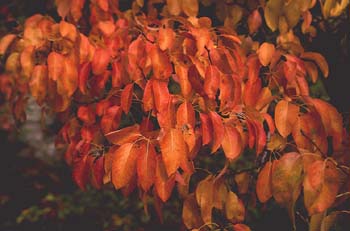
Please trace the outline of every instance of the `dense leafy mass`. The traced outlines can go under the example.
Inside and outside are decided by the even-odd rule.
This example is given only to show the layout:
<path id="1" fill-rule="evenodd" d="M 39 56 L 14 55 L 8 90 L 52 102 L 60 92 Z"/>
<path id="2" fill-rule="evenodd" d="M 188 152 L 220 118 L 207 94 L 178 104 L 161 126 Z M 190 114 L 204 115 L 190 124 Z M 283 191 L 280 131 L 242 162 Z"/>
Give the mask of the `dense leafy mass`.
<path id="1" fill-rule="evenodd" d="M 295 27 L 311 39 L 318 32 L 312 22 L 311 10 L 317 4 L 321 8 L 324 19 L 339 16 L 348 5 L 349 1 L 281 0 L 258 1 L 164 0 L 134 1 L 129 9 L 122 12 L 117 1 L 99 0 L 55 0 L 60 19 L 57 23 L 51 16 L 37 14 L 27 18 L 20 32 L 5 35 L 0 42 L 0 54 L 5 68 L 0 77 L 0 89 L 17 123 L 24 122 L 27 101 L 31 95 L 42 108 L 44 114 L 57 114 L 63 123 L 56 142 L 56 146 L 66 146 L 65 160 L 71 166 L 75 182 L 83 191 L 88 183 L 99 189 L 105 184 L 111 183 L 126 195 L 137 189 L 142 199 L 151 196 L 156 198 L 157 204 L 167 201 L 176 187 L 183 200 L 183 220 L 188 229 L 197 229 L 214 224 L 213 210 L 218 210 L 234 230 L 251 230 L 244 224 L 246 208 L 240 197 L 248 192 L 248 184 L 256 190 L 248 195 L 264 203 L 272 198 L 288 210 L 291 220 L 295 220 L 295 202 L 302 196 L 305 208 L 311 217 L 324 213 L 324 222 L 329 222 L 327 210 L 337 205 L 349 191 L 348 133 L 344 127 L 342 115 L 329 103 L 311 96 L 309 86 L 321 77 L 329 77 L 328 63 L 321 54 L 305 50 L 294 32 Z M 251 178 L 243 171 L 233 175 L 239 190 L 232 190 L 227 180 L 230 176 L 229 165 L 243 157 L 248 150 L 253 151 L 261 164 L 256 167 L 258 176 Z M 226 162 L 219 174 L 211 174 L 195 183 L 191 181 L 193 174 L 202 167 L 197 160 L 199 155 L 222 155 Z M 198 16 L 200 6 L 215 8 L 217 17 L 222 26 L 213 26 L 213 19 Z M 264 31 L 275 32 L 275 38 L 258 42 L 252 39 Z M 318 224 L 310 223 L 314 227 L 328 226 L 320 219 Z M 244 33 L 236 32 L 245 27 Z"/>

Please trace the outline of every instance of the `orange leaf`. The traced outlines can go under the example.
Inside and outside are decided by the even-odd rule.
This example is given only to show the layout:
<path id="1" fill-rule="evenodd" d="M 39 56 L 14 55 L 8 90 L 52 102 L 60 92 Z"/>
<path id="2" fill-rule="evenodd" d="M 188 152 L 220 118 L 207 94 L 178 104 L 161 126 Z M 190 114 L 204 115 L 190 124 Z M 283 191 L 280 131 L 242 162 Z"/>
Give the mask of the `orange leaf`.
<path id="1" fill-rule="evenodd" d="M 182 10 L 181 7 L 181 0 L 166 0 L 168 11 L 169 9 L 169 13 L 176 16 L 180 14 Z"/>
<path id="2" fill-rule="evenodd" d="M 274 162 L 272 170 L 272 193 L 274 198 L 278 204 L 287 208 L 294 227 L 295 227 L 294 206 L 297 199 L 300 195 L 303 177 L 303 166 L 302 159 L 300 154 L 295 152 L 291 152 L 283 155 L 279 160 Z"/>
<path id="3" fill-rule="evenodd" d="M 108 21 L 99 21 L 97 25 L 98 29 L 101 31 L 104 36 L 109 37 L 113 34 L 116 28 L 114 22 L 110 20 Z"/>
<path id="4" fill-rule="evenodd" d="M 82 11 L 84 6 L 85 0 L 73 0 L 75 1 L 70 1 L 71 6 L 70 7 L 70 12 L 75 22 L 78 22 L 82 15 Z"/>
<path id="5" fill-rule="evenodd" d="M 59 28 L 61 36 L 68 39 L 73 42 L 76 41 L 77 36 L 78 34 L 77 29 L 74 25 L 67 22 L 63 20 L 62 20 L 59 25 Z"/>
<path id="6" fill-rule="evenodd" d="M 48 56 L 47 60 L 48 66 L 48 72 L 49 78 L 55 81 L 57 81 L 58 78 L 62 78 L 64 76 L 62 76 L 64 69 L 64 57 L 60 54 L 55 52 L 51 52 Z"/>
<path id="7" fill-rule="evenodd" d="M 12 34 L 9 34 L 5 35 L 5 36 L 1 38 L 0 43 L 0 55 L 4 55 L 5 54 L 7 50 L 15 39 L 16 37 L 16 35 Z"/>
<path id="8" fill-rule="evenodd" d="M 262 23 L 262 19 L 260 14 L 258 10 L 256 9 L 250 14 L 247 21 L 248 25 L 249 33 L 252 34 L 258 31 L 258 30 Z"/>
<path id="9" fill-rule="evenodd" d="M 303 52 L 300 57 L 304 59 L 310 60 L 315 62 L 319 67 L 325 77 L 328 77 L 329 73 L 329 69 L 328 64 L 326 60 L 321 54 L 314 52 Z"/>
<path id="10" fill-rule="evenodd" d="M 324 127 L 320 115 L 313 110 L 305 114 L 301 115 L 295 124 L 292 132 L 293 138 L 298 148 L 302 148 L 314 152 L 317 150 L 315 146 L 316 144 L 321 151 L 326 154 L 328 147 L 325 128 Z"/>
<path id="11" fill-rule="evenodd" d="M 109 7 L 109 1 L 107 0 L 96 0 L 97 5 L 104 11 L 107 12 Z"/>
<path id="12" fill-rule="evenodd" d="M 343 136 L 343 119 L 341 115 L 334 106 L 320 99 L 311 99 L 312 102 L 321 118 L 323 126 L 324 126 L 327 136 L 332 136 L 333 140 L 333 150 L 337 151 L 341 148 L 342 144 Z"/>
<path id="13" fill-rule="evenodd" d="M 171 175 L 173 176 L 168 177 L 165 166 L 160 155 L 158 155 L 157 158 L 156 171 L 155 184 L 155 188 L 160 199 L 164 202 L 168 200 L 171 195 L 173 189 L 175 184 L 175 174 Z"/>
<path id="14" fill-rule="evenodd" d="M 130 143 L 126 143 L 121 146 L 116 150 L 114 154 L 113 153 L 114 157 L 112 164 L 112 182 L 116 189 L 119 189 L 129 184 L 133 176 L 136 172 L 136 163 L 137 157 L 141 150 L 140 146 L 138 144 Z"/>
<path id="15" fill-rule="evenodd" d="M 177 110 L 176 117 L 177 125 L 181 128 L 185 125 L 190 125 L 190 128 L 194 128 L 195 126 L 196 119 L 195 116 L 195 112 L 193 107 L 191 103 L 187 101 L 185 101 L 179 106 Z"/>
<path id="16" fill-rule="evenodd" d="M 235 224 L 233 225 L 234 231 L 251 231 L 251 230 L 247 225 L 243 224 Z"/>
<path id="17" fill-rule="evenodd" d="M 164 51 L 168 49 L 170 50 L 173 46 L 175 42 L 175 37 L 176 35 L 174 31 L 170 28 L 161 27 L 159 30 L 158 39 L 158 43 L 161 50 Z"/>
<path id="18" fill-rule="evenodd" d="M 204 90 L 210 99 L 215 99 L 217 91 L 218 91 L 220 83 L 220 73 L 216 66 L 209 65 L 206 70 L 205 77 L 204 86 Z"/>
<path id="19" fill-rule="evenodd" d="M 241 142 L 241 137 L 236 128 L 232 126 L 227 125 L 224 127 L 225 131 L 224 136 L 221 144 L 226 157 L 228 159 L 231 161 L 232 161 L 237 158 L 238 158 L 241 153 L 242 149 Z"/>
<path id="20" fill-rule="evenodd" d="M 200 209 L 196 201 L 196 199 L 194 193 L 192 193 L 188 195 L 184 201 L 183 205 L 182 216 L 183 221 L 187 229 L 191 229 L 198 228 L 204 223 L 201 217 L 200 210 Z"/>
<path id="21" fill-rule="evenodd" d="M 229 191 L 226 197 L 225 202 L 225 210 L 226 218 L 233 223 L 238 223 L 243 221 L 245 216 L 245 208 L 243 203 L 237 196 L 234 192 L 230 191 Z"/>
<path id="22" fill-rule="evenodd" d="M 77 67 L 74 62 L 74 61 L 69 58 L 69 57 L 65 57 L 63 61 L 63 71 L 62 76 L 58 77 L 57 82 L 57 91 L 60 95 L 64 95 L 68 97 L 72 96 L 78 86 L 78 82 L 79 80 Z"/>
<path id="23" fill-rule="evenodd" d="M 47 66 L 45 65 L 36 65 L 33 70 L 29 84 L 30 90 L 32 95 L 36 100 L 39 105 L 42 105 L 45 99 L 47 94 L 48 78 L 48 73 Z"/>
<path id="24" fill-rule="evenodd" d="M 311 62 L 305 61 L 304 63 L 306 71 L 307 71 L 308 75 L 311 79 L 313 83 L 317 83 L 316 82 L 318 78 L 318 72 L 317 68 L 315 64 Z"/>
<path id="25" fill-rule="evenodd" d="M 183 11 L 187 16 L 192 17 L 196 17 L 198 13 L 199 9 L 199 4 L 197 0 L 182 0 L 181 3 L 181 7 Z"/>
<path id="26" fill-rule="evenodd" d="M 272 196 L 271 181 L 273 180 L 271 179 L 272 173 L 272 162 L 268 161 L 261 170 L 258 175 L 256 186 L 256 193 L 258 198 L 260 202 L 264 203 L 269 200 Z"/>
<path id="27" fill-rule="evenodd" d="M 135 141 L 139 138 L 141 137 L 140 128 L 141 127 L 137 124 L 135 124 L 135 125 L 127 127 L 114 131 L 105 134 L 105 136 L 108 140 L 110 142 L 114 144 L 122 145 L 126 143 L 131 143 Z"/>
<path id="28" fill-rule="evenodd" d="M 308 211 L 309 215 L 311 215 L 322 212 L 329 208 L 334 202 L 340 188 L 340 174 L 337 168 L 333 162 L 328 160 L 323 161 L 321 160 L 315 160 L 306 170 L 306 174 L 303 185 L 304 187 L 304 200 L 305 206 Z"/>
<path id="29" fill-rule="evenodd" d="M 196 200 L 200 208 L 201 212 L 201 216 L 204 222 L 209 223 L 211 223 L 212 219 L 212 209 L 214 205 L 214 200 L 213 202 L 214 196 L 214 177 L 210 174 L 208 177 L 198 183 L 195 193 Z"/>
<path id="30" fill-rule="evenodd" d="M 152 81 L 152 87 L 154 99 L 155 107 L 159 113 L 160 112 L 166 110 L 167 106 L 168 106 L 168 102 L 170 98 L 170 94 L 168 88 L 168 83 L 164 81 L 156 80 L 149 80 Z"/>
<path id="31" fill-rule="evenodd" d="M 55 0 L 55 5 L 56 3 L 58 15 L 64 19 L 67 15 L 69 13 L 71 1 L 69 0 Z"/>
<path id="32" fill-rule="evenodd" d="M 140 143 L 141 148 L 141 152 L 139 154 L 137 161 L 137 171 L 138 181 L 144 191 L 148 191 L 153 184 L 155 180 L 156 162 L 156 153 L 154 145 L 150 142 L 148 141 L 144 141 Z"/>
<path id="33" fill-rule="evenodd" d="M 176 172 L 180 165 L 182 160 L 188 156 L 188 148 L 183 138 L 181 130 L 172 128 L 168 130 L 167 130 L 162 138 L 159 142 L 160 142 L 160 146 L 167 174 L 170 176 Z"/>
<path id="34" fill-rule="evenodd" d="M 275 114 L 274 118 L 275 118 L 276 127 L 279 132 L 283 137 L 287 137 L 291 132 L 296 121 L 298 117 L 299 110 L 299 106 L 292 104 L 285 100 L 280 100 L 277 104 L 275 108 Z"/>
<path id="35" fill-rule="evenodd" d="M 257 52 L 258 56 L 260 61 L 263 66 L 267 66 L 270 63 L 275 52 L 275 47 L 274 45 L 270 43 L 264 42 L 259 48 Z"/>
<path id="36" fill-rule="evenodd" d="M 178 77 L 179 82 L 181 90 L 183 96 L 188 99 L 191 96 L 192 90 L 191 82 L 190 82 L 188 74 L 188 67 L 184 65 L 177 64 L 176 66 L 175 64 L 175 70 Z"/>
<path id="37" fill-rule="evenodd" d="M 220 86 L 219 84 L 220 90 L 219 98 L 220 102 L 220 112 L 230 110 L 233 108 L 234 90 L 234 83 L 232 77 L 229 75 L 221 75 L 220 78 Z"/>
<path id="38" fill-rule="evenodd" d="M 35 64 L 34 59 L 34 47 L 32 46 L 27 46 L 22 52 L 20 56 L 20 61 L 22 69 L 22 73 L 28 80 L 33 70 Z"/>
<path id="39" fill-rule="evenodd" d="M 225 129 L 222 120 L 221 116 L 216 113 L 217 112 L 210 111 L 209 114 L 213 127 L 213 140 L 211 152 L 212 153 L 216 152 L 220 146 L 225 135 Z"/>

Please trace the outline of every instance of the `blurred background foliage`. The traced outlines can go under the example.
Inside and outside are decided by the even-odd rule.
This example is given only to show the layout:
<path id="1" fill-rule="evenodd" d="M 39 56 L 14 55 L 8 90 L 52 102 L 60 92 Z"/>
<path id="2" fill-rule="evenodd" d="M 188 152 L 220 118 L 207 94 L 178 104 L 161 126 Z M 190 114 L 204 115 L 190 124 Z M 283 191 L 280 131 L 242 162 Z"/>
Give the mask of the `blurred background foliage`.
<path id="1" fill-rule="evenodd" d="M 44 127 L 40 118 L 40 110 L 33 102 L 28 109 L 28 121 L 21 127 L 11 131 L 6 126 L 6 121 L 0 121 L 5 129 L 0 131 L 0 148 L 1 152 L 0 171 L 0 230 L 6 231 L 37 230 L 64 231 L 77 230 L 141 230 L 185 230 L 181 220 L 182 203 L 175 190 L 170 200 L 162 208 L 163 217 L 159 217 L 154 204 L 158 203 L 148 198 L 143 199 L 148 206 L 144 208 L 143 204 L 136 192 L 126 197 L 109 185 L 100 191 L 90 188 L 85 192 L 80 191 L 71 179 L 70 170 L 63 160 L 60 151 L 55 150 L 53 143 L 54 135 L 60 127 L 53 118 L 48 118 Z M 325 56 L 330 65 L 330 77 L 326 80 L 319 78 L 317 82 L 311 86 L 311 93 L 315 96 L 331 101 L 344 116 L 347 127 L 350 107 L 350 93 L 348 85 L 344 83 L 350 72 L 350 23 L 349 10 L 339 18 L 332 18 L 317 24 L 321 16 L 316 14 L 318 9 L 313 9 L 318 30 L 317 36 L 311 41 L 301 36 L 302 43 L 307 49 L 319 52 Z M 18 26 L 22 24 L 27 17 L 36 13 L 49 14 L 57 18 L 57 14 L 53 2 L 46 0 L 0 0 L 0 37 L 10 31 L 16 31 Z M 260 204 L 256 201 L 247 201 L 253 205 L 249 207 L 246 223 L 254 230 L 287 230 L 291 225 L 286 211 L 270 201 L 264 205 Z M 216 172 L 223 167 L 224 163 L 219 155 L 214 156 L 202 155 L 200 160 L 202 166 L 207 166 L 210 171 Z M 228 168 L 235 172 L 235 165 L 255 171 L 256 167 L 255 157 L 247 158 L 249 154 Z M 211 8 L 201 5 L 200 14 L 213 18 L 215 24 L 220 24 Z M 296 218 L 298 230 L 307 230 L 307 225 L 301 212 Z M 343 230 L 350 226 L 349 221 L 340 217 L 339 225 L 334 226 L 334 230 Z M 199 170 L 194 177 L 199 178 L 204 178 L 206 173 Z M 128 1 L 121 1 L 121 5 L 127 6 Z"/>

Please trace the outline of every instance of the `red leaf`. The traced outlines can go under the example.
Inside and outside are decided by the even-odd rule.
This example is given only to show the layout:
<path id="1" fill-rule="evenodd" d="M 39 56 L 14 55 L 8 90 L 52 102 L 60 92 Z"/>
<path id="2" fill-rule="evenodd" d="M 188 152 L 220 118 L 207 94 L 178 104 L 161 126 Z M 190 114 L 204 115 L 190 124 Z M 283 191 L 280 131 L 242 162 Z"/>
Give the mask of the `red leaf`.
<path id="1" fill-rule="evenodd" d="M 122 111 L 120 106 L 113 106 L 109 108 L 108 108 L 103 116 L 101 120 L 101 128 L 104 134 L 105 134 L 117 129 L 119 126 L 119 125 L 121 118 Z"/>
<path id="2" fill-rule="evenodd" d="M 85 124 L 90 125 L 95 123 L 95 113 L 92 107 L 90 106 L 80 106 L 77 113 L 78 118 L 84 122 Z"/>
<path id="3" fill-rule="evenodd" d="M 104 156 L 96 157 L 91 156 L 93 155 L 89 155 L 89 161 L 88 159 L 89 165 L 90 170 L 91 169 L 91 185 L 97 189 L 101 189 L 102 185 L 103 185 L 104 167 Z"/>
<path id="4" fill-rule="evenodd" d="M 173 69 L 168 56 L 165 52 L 161 51 L 158 46 L 154 45 L 149 52 L 149 58 L 151 59 L 153 71 L 153 76 L 157 79 L 159 79 L 164 80 L 169 78 L 173 71 Z"/>
<path id="5" fill-rule="evenodd" d="M 103 74 L 107 67 L 109 62 L 110 62 L 110 54 L 108 50 L 106 49 L 101 48 L 97 48 L 93 57 L 92 62 L 92 69 L 94 74 L 97 75 Z"/>
<path id="6" fill-rule="evenodd" d="M 200 112 L 201 129 L 202 137 L 202 141 L 203 145 L 209 144 L 212 141 L 213 137 L 213 126 L 212 122 L 207 114 L 201 113 Z"/>
<path id="7" fill-rule="evenodd" d="M 138 144 L 130 143 L 126 143 L 121 146 L 116 150 L 114 154 L 114 158 L 112 164 L 112 182 L 116 189 L 119 189 L 129 184 L 133 176 L 136 172 L 136 163 L 137 157 L 141 150 L 140 146 Z"/>
<path id="8" fill-rule="evenodd" d="M 154 81 L 150 80 L 148 81 L 147 82 L 145 88 L 144 88 L 142 101 L 143 105 L 143 110 L 146 112 L 148 112 L 154 109 L 155 105 L 153 94 L 152 84 L 153 82 Z"/>
<path id="9" fill-rule="evenodd" d="M 144 141 L 145 142 L 141 142 L 141 152 L 138 157 L 137 162 L 137 171 L 138 181 L 144 191 L 148 191 L 153 184 L 155 180 L 156 162 L 156 153 L 154 145 L 151 142 L 147 141 L 148 142 Z"/>
<path id="10" fill-rule="evenodd" d="M 165 111 L 168 105 L 168 102 L 170 98 L 170 94 L 168 88 L 168 83 L 164 81 L 156 80 L 149 80 L 152 81 L 152 87 L 154 99 L 155 107 L 158 112 L 160 112 Z"/>
<path id="11" fill-rule="evenodd" d="M 244 102 L 246 106 L 255 106 L 259 98 L 258 98 L 260 94 L 262 87 L 261 79 L 259 78 L 254 81 L 248 80 L 245 85 L 244 89 L 244 93 L 243 98 L 244 96 Z"/>
<path id="12" fill-rule="evenodd" d="M 73 179 L 77 185 L 78 185 L 81 190 L 85 190 L 87 182 L 89 181 L 89 165 L 87 164 L 88 152 L 90 148 L 90 145 L 85 143 L 78 149 L 80 149 L 73 158 L 73 172 L 72 170 Z"/>
<path id="13" fill-rule="evenodd" d="M 78 74 L 79 82 L 79 89 L 83 94 L 87 94 L 87 82 L 90 75 L 91 69 L 91 63 L 89 62 L 85 62 L 80 65 Z"/>
<path id="14" fill-rule="evenodd" d="M 126 115 L 127 113 L 128 115 L 131 106 L 133 94 L 133 83 L 130 83 L 124 88 L 121 94 L 121 106 Z"/>

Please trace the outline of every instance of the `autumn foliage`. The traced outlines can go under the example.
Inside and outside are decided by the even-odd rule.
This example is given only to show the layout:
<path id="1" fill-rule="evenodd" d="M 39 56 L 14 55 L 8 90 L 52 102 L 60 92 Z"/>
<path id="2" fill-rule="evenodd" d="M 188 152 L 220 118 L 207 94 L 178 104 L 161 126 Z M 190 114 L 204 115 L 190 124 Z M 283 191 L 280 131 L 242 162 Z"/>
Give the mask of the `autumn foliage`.
<path id="1" fill-rule="evenodd" d="M 18 125 L 25 120 L 25 111 L 29 96 L 34 98 L 43 111 L 43 115 L 57 115 L 63 125 L 57 137 L 56 146 L 66 148 L 64 158 L 71 167 L 73 179 L 83 191 L 89 183 L 98 189 L 109 183 L 126 195 L 137 189 L 141 199 L 154 196 L 157 206 L 169 199 L 173 191 L 178 191 L 183 201 L 183 221 L 188 229 L 197 229 L 216 222 L 211 214 L 214 209 L 218 210 L 234 230 L 251 230 L 244 224 L 248 197 L 251 204 L 265 203 L 272 198 L 281 206 L 286 208 L 294 225 L 296 201 L 301 197 L 310 218 L 322 214 L 327 217 L 327 211 L 342 203 L 343 195 L 350 191 L 348 134 L 343 126 L 343 116 L 329 103 L 311 96 L 309 86 L 330 74 L 326 60 L 321 54 L 305 50 L 294 31 L 296 27 L 310 40 L 317 32 L 310 12 L 318 3 L 324 18 L 339 16 L 348 5 L 348 1 L 282 0 L 256 1 L 164 0 L 134 1 L 130 9 L 122 11 L 117 1 L 105 0 L 55 0 L 60 21 L 46 15 L 33 15 L 26 20 L 20 32 L 4 35 L 0 42 L 0 54 L 5 67 L 0 76 L 0 90 L 11 110 Z M 222 171 L 209 173 L 203 178 L 191 178 L 202 168 L 200 158 L 211 158 L 215 155 L 222 155 L 226 163 L 219 167 Z M 255 152 L 256 166 L 252 169 L 230 169 L 238 159 L 244 159 L 247 152 Z M 212 18 L 198 16 L 200 6 L 216 8 L 218 25 L 214 27 Z M 274 40 L 253 41 L 261 31 L 275 32 Z M 237 190 L 232 190 L 230 177 L 234 179 Z M 317 224 L 309 223 L 315 227 L 323 226 L 322 219 Z M 246 28 L 243 33 L 238 33 L 240 27 Z"/>

